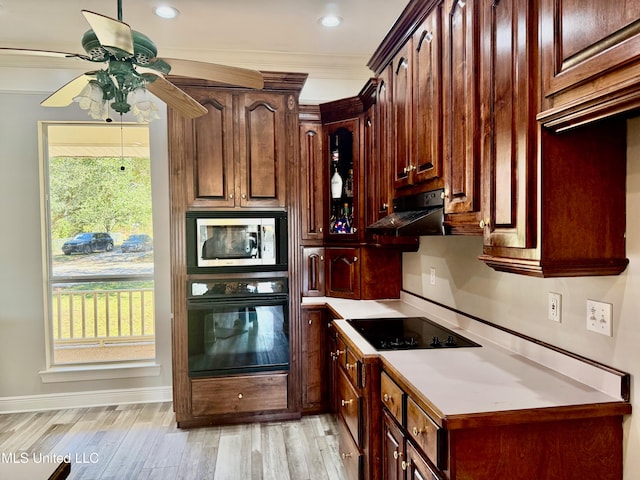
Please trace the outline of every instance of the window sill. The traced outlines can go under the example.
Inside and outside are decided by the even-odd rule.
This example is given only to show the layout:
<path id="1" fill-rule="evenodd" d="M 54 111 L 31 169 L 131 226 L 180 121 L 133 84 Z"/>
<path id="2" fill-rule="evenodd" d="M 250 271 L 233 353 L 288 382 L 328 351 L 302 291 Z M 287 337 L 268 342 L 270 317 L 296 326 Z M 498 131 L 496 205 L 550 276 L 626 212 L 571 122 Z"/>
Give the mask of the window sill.
<path id="1" fill-rule="evenodd" d="M 42 383 L 53 383 L 79 381 L 100 380 L 130 378 L 159 376 L 161 366 L 154 362 L 132 362 L 130 363 L 121 363 L 110 365 L 85 365 L 63 366 L 55 366 L 39 372 Z"/>

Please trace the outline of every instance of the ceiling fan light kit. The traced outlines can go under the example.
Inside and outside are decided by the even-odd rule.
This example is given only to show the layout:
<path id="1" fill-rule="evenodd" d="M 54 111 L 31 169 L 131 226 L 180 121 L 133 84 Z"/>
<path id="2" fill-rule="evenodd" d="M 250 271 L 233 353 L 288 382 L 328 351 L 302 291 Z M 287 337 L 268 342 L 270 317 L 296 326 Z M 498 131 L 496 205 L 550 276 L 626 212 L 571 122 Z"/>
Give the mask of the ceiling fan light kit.
<path id="1" fill-rule="evenodd" d="M 82 13 L 91 27 L 82 37 L 82 46 L 88 55 L 40 50 L 18 49 L 0 46 L 0 53 L 62 57 L 107 64 L 105 68 L 88 72 L 73 79 L 44 100 L 41 105 L 49 107 L 63 107 L 75 102 L 93 118 L 110 121 L 109 108 L 122 115 L 129 112 L 135 115 L 139 122 L 147 122 L 159 118 L 157 106 L 150 96 L 149 92 L 188 118 L 195 118 L 207 114 L 207 109 L 164 77 L 171 72 L 177 75 L 250 88 L 261 89 L 264 83 L 262 74 L 258 71 L 248 69 L 182 59 L 163 59 L 157 57 L 157 48 L 151 39 L 139 32 L 133 31 L 122 19 L 122 0 L 118 0 L 118 20 L 83 9 Z"/>

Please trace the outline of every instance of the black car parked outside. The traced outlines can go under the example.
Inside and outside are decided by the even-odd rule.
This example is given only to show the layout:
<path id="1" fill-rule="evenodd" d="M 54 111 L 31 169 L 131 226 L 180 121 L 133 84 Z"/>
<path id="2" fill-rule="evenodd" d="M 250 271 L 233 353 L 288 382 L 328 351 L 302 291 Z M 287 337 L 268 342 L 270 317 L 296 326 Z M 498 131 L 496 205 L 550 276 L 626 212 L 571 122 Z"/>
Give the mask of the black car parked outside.
<path id="1" fill-rule="evenodd" d="M 68 241 L 63 244 L 62 249 L 65 255 L 69 255 L 74 252 L 87 254 L 98 251 L 112 251 L 114 244 L 112 237 L 107 233 L 97 232 L 99 233 L 81 233 L 76 235 L 73 239 Z"/>
<path id="2" fill-rule="evenodd" d="M 153 249 L 153 244 L 152 239 L 149 235 L 145 234 L 135 234 L 129 236 L 122 244 L 121 249 L 123 253 L 131 252 L 144 251 L 149 251 Z"/>

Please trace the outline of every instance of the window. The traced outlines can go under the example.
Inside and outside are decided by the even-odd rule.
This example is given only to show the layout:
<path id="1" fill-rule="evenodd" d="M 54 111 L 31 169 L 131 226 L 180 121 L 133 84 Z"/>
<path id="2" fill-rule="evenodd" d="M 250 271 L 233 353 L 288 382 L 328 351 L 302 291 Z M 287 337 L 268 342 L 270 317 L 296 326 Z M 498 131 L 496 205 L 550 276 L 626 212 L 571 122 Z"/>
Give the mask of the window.
<path id="1" fill-rule="evenodd" d="M 41 122 L 40 126 L 43 151 L 42 179 L 46 254 L 45 274 L 48 298 L 45 316 L 50 366 L 110 364 L 155 359 L 155 343 L 151 181 L 148 125 L 139 124 L 69 123 Z"/>

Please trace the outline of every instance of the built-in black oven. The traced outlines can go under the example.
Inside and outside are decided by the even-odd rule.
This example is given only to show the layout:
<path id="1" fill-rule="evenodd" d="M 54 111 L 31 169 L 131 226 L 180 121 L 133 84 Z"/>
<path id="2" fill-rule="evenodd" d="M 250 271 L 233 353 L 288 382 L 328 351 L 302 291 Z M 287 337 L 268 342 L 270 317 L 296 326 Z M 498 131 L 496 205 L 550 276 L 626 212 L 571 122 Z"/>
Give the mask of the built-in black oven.
<path id="1" fill-rule="evenodd" d="M 287 237 L 287 214 L 283 211 L 234 211 L 186 212 L 186 236 L 187 270 L 188 274 L 275 271 L 286 271 L 288 258 Z"/>
<path id="2" fill-rule="evenodd" d="M 228 375 L 242 373 L 288 370 L 290 357 L 289 342 L 289 310 L 287 277 L 268 278 L 191 280 L 187 282 L 188 338 L 188 360 L 189 376 L 194 377 Z"/>

